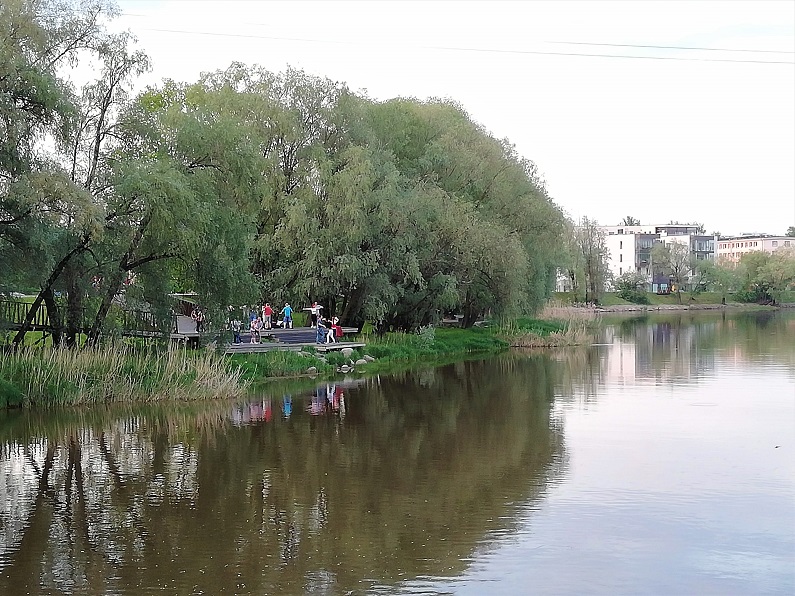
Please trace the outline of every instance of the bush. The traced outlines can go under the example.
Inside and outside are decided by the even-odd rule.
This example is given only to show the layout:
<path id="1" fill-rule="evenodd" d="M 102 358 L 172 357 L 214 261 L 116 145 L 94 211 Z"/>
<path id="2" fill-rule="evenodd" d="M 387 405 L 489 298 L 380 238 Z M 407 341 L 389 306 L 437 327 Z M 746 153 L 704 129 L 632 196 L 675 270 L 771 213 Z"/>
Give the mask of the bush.
<path id="1" fill-rule="evenodd" d="M 635 272 L 628 272 L 616 278 L 614 285 L 616 289 L 616 294 L 623 299 L 636 304 L 649 304 L 649 300 L 645 289 L 647 281 L 645 275 Z"/>
<path id="2" fill-rule="evenodd" d="M 20 389 L 13 384 L 1 378 L 0 379 L 0 408 L 9 407 L 18 407 L 22 405 L 24 398 L 24 396 Z"/>

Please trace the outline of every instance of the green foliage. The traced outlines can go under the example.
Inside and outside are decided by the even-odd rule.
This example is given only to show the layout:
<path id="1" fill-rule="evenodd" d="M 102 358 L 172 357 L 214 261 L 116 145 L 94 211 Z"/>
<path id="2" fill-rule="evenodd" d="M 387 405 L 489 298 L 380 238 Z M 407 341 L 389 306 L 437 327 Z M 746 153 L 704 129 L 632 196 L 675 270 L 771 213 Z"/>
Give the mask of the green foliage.
<path id="1" fill-rule="evenodd" d="M 619 297 L 629 302 L 637 304 L 648 304 L 649 302 L 646 290 L 647 281 L 646 276 L 640 273 L 628 271 L 616 279 L 613 284 Z"/>
<path id="2" fill-rule="evenodd" d="M 379 103 L 353 93 L 343 84 L 291 69 L 279 75 L 237 63 L 188 85 L 167 81 L 131 99 L 132 82 L 150 66 L 145 55 L 134 48 L 129 34 L 109 34 L 95 17 L 104 5 L 66 3 L 63 17 L 46 19 L 37 8 L 56 8 L 56 0 L 14 0 L 3 5 L 2 67 L 0 85 L 16 85 L 8 93 L 30 97 L 31 110 L 0 104 L 4 130 L 0 172 L 10 183 L 0 189 L 0 275 L 3 285 L 41 288 L 29 314 L 45 307 L 55 329 L 54 342 L 75 345 L 82 331 L 92 344 L 114 333 L 113 301 L 149 308 L 160 318 L 167 317 L 169 291 L 196 291 L 212 319 L 222 319 L 227 305 L 257 302 L 305 304 L 315 299 L 349 325 L 375 321 L 387 328 L 414 331 L 437 321 L 443 312 L 459 311 L 467 328 L 485 314 L 505 316 L 539 309 L 553 289 L 555 269 L 567 255 L 560 247 L 566 219 L 548 195 L 534 163 L 520 157 L 510 142 L 494 138 L 453 101 L 400 99 Z M 96 79 L 73 93 L 60 76 L 81 48 L 93 61 Z M 55 138 L 51 161 L 35 160 L 43 136 Z M 586 259 L 591 296 L 605 272 Z M 24 330 L 14 341 L 24 343 Z"/>
<path id="3" fill-rule="evenodd" d="M 608 264 L 609 258 L 609 252 L 606 245 L 605 235 L 595 220 L 583 217 L 578 224 L 568 222 L 564 239 L 564 249 L 563 268 L 571 286 L 574 301 L 579 301 L 581 296 L 588 303 L 598 303 L 601 299 L 610 276 Z"/>
<path id="4" fill-rule="evenodd" d="M 122 346 L 107 346 L 102 349 L 69 350 L 64 348 L 20 349 L 4 355 L 0 362 L 0 378 L 23 394 L 25 406 L 40 406 L 127 401 L 183 400 L 239 396 L 245 388 L 240 372 L 221 357 L 207 351 L 193 352 L 178 348 L 163 350 L 139 350 Z M 7 399 L 16 395 L 12 390 L 3 389 Z"/>
<path id="5" fill-rule="evenodd" d="M 737 269 L 737 276 L 740 288 L 736 294 L 738 300 L 744 302 L 753 302 L 763 304 L 773 304 L 784 301 L 788 290 L 795 285 L 795 252 L 791 249 L 780 249 L 771 254 L 759 251 L 753 251 L 745 254 L 741 259 Z"/>
<path id="6" fill-rule="evenodd" d="M 231 362 L 240 369 L 244 381 L 261 382 L 274 377 L 286 377 L 302 375 L 311 367 L 315 367 L 319 373 L 326 373 L 333 370 L 332 365 L 321 361 L 313 355 L 309 355 L 287 350 L 273 350 L 265 352 L 248 354 L 235 354 L 230 357 Z"/>
<path id="7" fill-rule="evenodd" d="M 2 378 L 0 378 L 0 409 L 8 407 L 18 407 L 22 405 L 24 400 L 24 396 L 21 390 L 17 386 Z"/>

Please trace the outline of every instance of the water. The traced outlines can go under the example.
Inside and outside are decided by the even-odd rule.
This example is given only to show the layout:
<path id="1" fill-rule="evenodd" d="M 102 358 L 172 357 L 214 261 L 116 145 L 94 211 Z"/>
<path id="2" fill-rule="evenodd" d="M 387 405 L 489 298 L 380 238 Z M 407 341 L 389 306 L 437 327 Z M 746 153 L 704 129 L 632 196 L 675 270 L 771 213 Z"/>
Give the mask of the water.
<path id="1" fill-rule="evenodd" d="M 520 352 L 374 379 L 352 379 L 307 391 L 259 395 L 243 403 L 184 404 L 50 412 L 11 412 L 0 424 L 0 594 L 48 593 L 135 594 L 157 591 L 178 594 L 256 593 L 665 594 L 793 594 L 795 583 L 795 312 L 728 315 L 710 313 L 610 319 L 594 346 L 551 352 Z"/>

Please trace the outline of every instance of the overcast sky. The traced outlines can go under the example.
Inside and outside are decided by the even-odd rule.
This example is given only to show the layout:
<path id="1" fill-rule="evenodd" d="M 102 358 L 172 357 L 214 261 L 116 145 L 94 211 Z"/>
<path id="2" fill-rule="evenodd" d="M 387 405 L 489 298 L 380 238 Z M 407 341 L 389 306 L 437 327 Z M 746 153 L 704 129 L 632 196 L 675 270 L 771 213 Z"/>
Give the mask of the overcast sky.
<path id="1" fill-rule="evenodd" d="M 795 222 L 795 1 L 777 1 L 465 2 L 298 2 L 163 0 L 121 0 L 122 15 L 113 26 L 131 30 L 153 60 L 153 70 L 145 81 L 152 84 L 164 78 L 194 82 L 202 72 L 226 68 L 233 61 L 260 65 L 277 73 L 289 65 L 342 82 L 378 101 L 396 97 L 450 97 L 458 102 L 493 135 L 510 139 L 520 154 L 536 162 L 553 199 L 574 218 L 586 215 L 604 224 L 615 224 L 627 214 L 646 222 L 698 221 L 723 234 L 750 232 L 782 233 Z"/>

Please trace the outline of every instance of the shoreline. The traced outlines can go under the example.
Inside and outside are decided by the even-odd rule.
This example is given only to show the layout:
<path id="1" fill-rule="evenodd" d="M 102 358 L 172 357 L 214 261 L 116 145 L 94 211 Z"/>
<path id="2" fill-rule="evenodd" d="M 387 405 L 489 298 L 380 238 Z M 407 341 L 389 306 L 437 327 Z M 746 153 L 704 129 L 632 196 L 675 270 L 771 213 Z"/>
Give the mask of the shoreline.
<path id="1" fill-rule="evenodd" d="M 629 304 L 602 306 L 575 306 L 567 305 L 551 307 L 555 315 L 567 313 L 590 314 L 597 315 L 603 313 L 641 312 L 658 311 L 693 311 L 726 310 L 734 311 L 749 310 L 776 310 L 786 308 L 795 308 L 795 304 L 766 305 L 739 303 L 729 303 L 725 304 L 652 304 L 647 305 L 639 304 Z"/>

